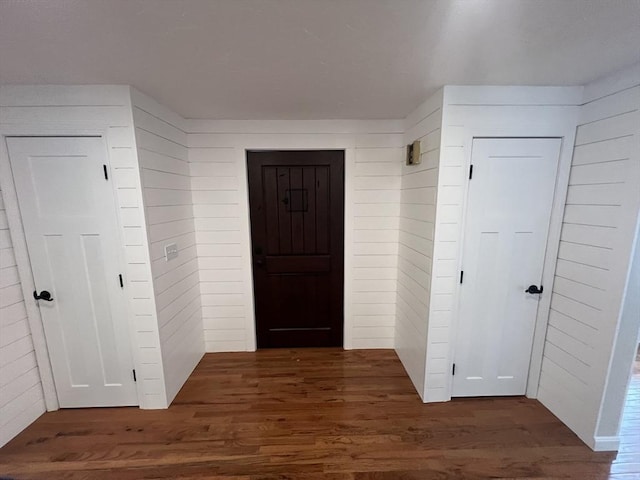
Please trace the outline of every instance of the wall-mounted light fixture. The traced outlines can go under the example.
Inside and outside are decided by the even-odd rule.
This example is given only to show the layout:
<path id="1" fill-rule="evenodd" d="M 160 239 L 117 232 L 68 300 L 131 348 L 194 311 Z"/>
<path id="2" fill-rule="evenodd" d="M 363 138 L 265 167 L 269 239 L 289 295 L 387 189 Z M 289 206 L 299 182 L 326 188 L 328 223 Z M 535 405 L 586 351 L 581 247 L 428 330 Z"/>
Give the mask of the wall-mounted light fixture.
<path id="1" fill-rule="evenodd" d="M 407 145 L 406 150 L 406 165 L 417 165 L 421 163 L 420 146 L 420 141 L 416 140 L 411 144 Z"/>

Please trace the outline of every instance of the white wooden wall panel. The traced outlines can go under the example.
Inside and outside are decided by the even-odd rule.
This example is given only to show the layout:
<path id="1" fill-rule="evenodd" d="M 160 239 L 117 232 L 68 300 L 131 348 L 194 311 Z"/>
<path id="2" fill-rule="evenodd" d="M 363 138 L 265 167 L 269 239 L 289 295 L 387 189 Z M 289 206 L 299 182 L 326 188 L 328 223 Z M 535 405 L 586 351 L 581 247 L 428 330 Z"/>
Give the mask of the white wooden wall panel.
<path id="1" fill-rule="evenodd" d="M 245 248 L 241 240 L 241 229 L 247 220 L 240 217 L 240 186 L 239 169 L 234 148 L 189 148 L 189 154 L 195 235 L 200 275 L 200 285 L 205 345 L 206 351 L 243 351 L 252 348 L 246 344 L 249 334 L 246 330 L 248 321 L 247 310 L 247 288 L 244 269 L 251 266 L 245 265 Z"/>
<path id="2" fill-rule="evenodd" d="M 148 234 L 145 221 L 142 199 L 141 181 L 130 100 L 130 90 L 126 88 L 127 98 L 124 108 L 128 114 L 128 121 L 122 125 L 110 125 L 108 141 L 111 152 L 110 157 L 113 179 L 116 184 L 120 218 L 123 234 L 127 270 L 124 275 L 131 306 L 131 312 L 134 316 L 135 343 L 139 347 L 133 354 L 137 358 L 136 365 L 143 375 L 138 375 L 138 382 L 142 384 L 143 397 L 141 401 L 141 408 L 165 408 L 167 403 L 156 313 L 152 295 L 153 289 L 148 248 Z"/>
<path id="3" fill-rule="evenodd" d="M 633 342 L 626 353 L 620 354 L 622 365 L 612 364 L 624 295 L 640 204 L 640 66 L 585 87 L 585 95 L 577 131 L 557 267 L 551 303 L 550 324 L 545 344 L 539 399 L 574 430 L 589 445 L 599 447 L 598 438 L 616 438 L 624 387 L 633 353 Z M 607 380 L 610 369 L 618 376 L 617 391 L 611 394 L 612 410 L 604 412 L 605 420 L 598 424 L 600 412 L 604 411 Z M 636 338 L 639 323 L 637 319 L 623 332 L 619 334 Z M 639 292 L 627 292 L 635 296 Z"/>
<path id="4" fill-rule="evenodd" d="M 187 136 L 184 130 L 185 121 L 179 116 L 138 91 L 132 89 L 132 105 L 144 199 L 153 284 L 153 298 L 149 305 L 155 304 L 163 369 L 163 376 L 166 387 L 166 403 L 170 404 L 201 358 L 204 352 L 200 282 L 187 143 Z M 164 246 L 173 243 L 178 247 L 178 257 L 169 261 L 165 259 Z"/>
<path id="5" fill-rule="evenodd" d="M 356 148 L 355 153 L 355 170 L 352 184 L 345 187 L 354 191 L 353 199 L 357 213 L 353 216 L 353 258 L 351 258 L 353 290 L 350 301 L 353 318 L 352 325 L 353 348 L 394 348 L 394 324 L 389 322 L 389 316 L 395 316 L 396 306 L 397 262 L 397 243 L 398 239 L 401 168 L 403 148 Z"/>
<path id="6" fill-rule="evenodd" d="M 0 392 L 0 447 L 40 416 L 46 409 L 45 402 L 26 310 L 8 225 L 4 203 L 0 191 Z"/>
<path id="7" fill-rule="evenodd" d="M 397 282 L 397 302 L 395 332 L 395 349 L 416 389 L 422 398 L 425 385 L 425 361 L 427 353 L 427 332 L 430 321 L 429 312 L 431 294 L 434 228 L 439 167 L 440 138 L 442 113 L 442 91 L 439 91 L 415 110 L 406 118 L 404 143 L 409 144 L 416 140 L 421 141 L 421 161 L 419 165 L 407 166 L 402 163 L 401 171 Z"/>
<path id="8" fill-rule="evenodd" d="M 242 351 L 255 349 L 255 339 L 246 171 L 246 149 L 346 149 L 345 305 L 345 348 L 393 348 L 395 305 L 400 169 L 402 158 L 402 125 L 396 121 L 189 121 L 187 127 L 190 165 L 206 346 L 207 351 Z"/>

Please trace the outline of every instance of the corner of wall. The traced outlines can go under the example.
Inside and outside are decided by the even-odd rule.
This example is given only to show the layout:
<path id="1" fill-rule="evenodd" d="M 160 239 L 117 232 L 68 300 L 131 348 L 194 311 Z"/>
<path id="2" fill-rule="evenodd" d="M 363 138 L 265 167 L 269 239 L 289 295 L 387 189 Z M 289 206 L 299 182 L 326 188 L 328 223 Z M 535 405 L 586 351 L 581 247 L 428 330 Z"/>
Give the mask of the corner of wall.
<path id="1" fill-rule="evenodd" d="M 628 299 L 629 273 L 640 208 L 640 163 L 638 143 L 640 136 L 640 63 L 587 84 L 582 90 L 580 113 L 573 150 L 571 177 L 564 217 L 556 274 L 562 276 L 562 283 L 554 282 L 551 301 L 553 306 L 549 319 L 554 335 L 545 339 L 538 399 L 595 450 L 615 450 L 618 446 L 618 432 L 630 367 L 635 351 L 640 317 L 624 316 L 625 294 Z"/>
<path id="2" fill-rule="evenodd" d="M 188 159 L 187 136 L 184 130 L 186 121 L 180 116 L 148 96 L 132 87 L 131 95 L 133 123 L 135 128 L 137 153 L 146 231 L 146 243 L 151 273 L 151 298 L 147 300 L 152 306 L 156 323 L 157 341 L 160 350 L 166 405 L 170 404 L 204 354 L 200 281 L 196 246 L 193 202 Z M 178 257 L 166 260 L 164 249 L 167 244 L 176 244 L 178 251 Z"/>
<path id="3" fill-rule="evenodd" d="M 439 89 L 405 118 L 404 126 L 404 142 L 409 143 L 419 139 L 421 143 L 420 164 L 409 166 L 403 165 L 401 173 L 400 220 L 398 246 L 398 278 L 396 308 L 395 349 L 406 371 L 424 402 L 429 400 L 427 381 L 437 382 L 436 378 L 426 379 L 427 346 L 430 324 L 433 258 L 437 193 L 439 174 L 443 89 Z"/>
<path id="4" fill-rule="evenodd" d="M 628 234 L 631 238 L 626 264 L 627 268 L 615 332 L 613 338 L 606 377 L 596 427 L 596 437 L 609 438 L 618 434 L 632 368 L 629 368 L 634 362 L 640 337 L 640 299 L 636 293 L 640 291 L 640 195 L 635 196 L 636 219 L 630 214 L 629 222 L 635 224 L 635 228 L 628 229 Z M 640 112 L 640 62 L 638 64 L 597 81 L 585 92 L 592 97 L 610 94 L 612 89 L 620 89 L 620 92 L 636 92 L 633 96 L 623 102 Z M 640 164 L 640 115 L 637 114 L 636 127 L 633 133 L 636 137 L 635 160 L 636 164 Z M 636 167 L 635 177 L 630 171 L 629 181 L 637 180 L 636 190 L 640 189 L 640 168 Z M 633 207 L 633 203 L 629 201 L 628 206 Z"/>
<path id="5" fill-rule="evenodd" d="M 620 436 L 594 436 L 591 440 L 586 442 L 588 446 L 597 452 L 614 451 L 618 451 L 620 446 Z"/>
<path id="6" fill-rule="evenodd" d="M 132 156 L 136 167 L 131 171 L 134 176 L 134 182 L 137 187 L 135 203 L 139 211 L 139 217 L 142 221 L 135 226 L 138 231 L 139 241 L 129 241 L 125 239 L 125 250 L 132 250 L 132 253 L 126 252 L 127 257 L 136 259 L 136 268 L 130 268 L 125 277 L 128 289 L 134 317 L 134 346 L 133 353 L 138 379 L 138 390 L 141 409 L 163 409 L 168 407 L 163 360 L 160 345 L 155 297 L 155 291 L 151 266 L 149 246 L 148 224 L 146 212 L 138 140 L 133 113 L 133 97 L 138 91 L 127 85 L 127 108 L 132 131 Z M 144 292 L 136 294 L 142 287 Z"/>

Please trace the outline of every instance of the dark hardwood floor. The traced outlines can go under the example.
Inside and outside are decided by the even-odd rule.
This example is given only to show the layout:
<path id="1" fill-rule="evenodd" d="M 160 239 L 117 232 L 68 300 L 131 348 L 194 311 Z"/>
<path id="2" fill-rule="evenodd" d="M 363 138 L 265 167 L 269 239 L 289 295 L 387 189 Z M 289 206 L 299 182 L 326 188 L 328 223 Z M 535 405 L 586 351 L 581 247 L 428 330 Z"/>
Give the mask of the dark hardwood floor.
<path id="1" fill-rule="evenodd" d="M 422 404 L 393 351 L 345 351 L 334 349 L 301 349 L 206 355 L 169 410 L 145 411 L 133 408 L 68 410 L 46 413 L 0 451 L 0 475 L 18 479 L 243 479 L 310 479 L 347 480 L 523 478 L 628 479 L 640 477 L 640 372 L 635 376 L 624 421 L 622 449 L 618 457 L 610 453 L 594 453 L 537 401 L 521 398 L 467 399 L 438 404 Z"/>

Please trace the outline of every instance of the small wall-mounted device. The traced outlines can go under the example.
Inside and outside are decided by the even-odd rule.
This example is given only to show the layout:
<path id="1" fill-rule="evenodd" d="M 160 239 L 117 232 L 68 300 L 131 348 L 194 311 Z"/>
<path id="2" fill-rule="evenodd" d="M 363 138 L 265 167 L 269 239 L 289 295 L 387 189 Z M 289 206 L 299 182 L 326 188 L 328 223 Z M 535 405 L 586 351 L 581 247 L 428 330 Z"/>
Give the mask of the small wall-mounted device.
<path id="1" fill-rule="evenodd" d="M 406 165 L 417 165 L 421 163 L 420 146 L 420 141 L 416 140 L 411 144 L 407 145 L 406 150 Z"/>
<path id="2" fill-rule="evenodd" d="M 177 257 L 178 257 L 178 249 L 177 244 L 174 243 L 172 244 L 165 245 L 165 255 L 166 261 L 169 261 Z"/>

